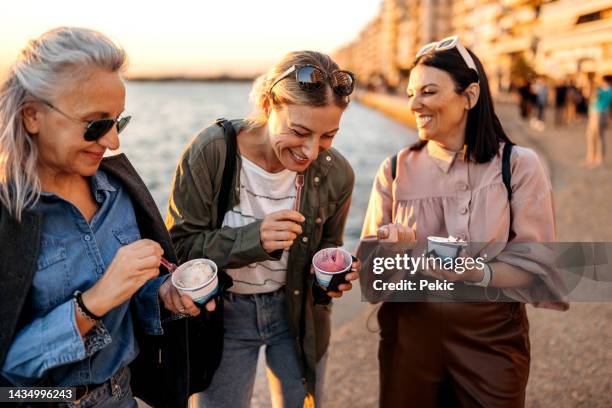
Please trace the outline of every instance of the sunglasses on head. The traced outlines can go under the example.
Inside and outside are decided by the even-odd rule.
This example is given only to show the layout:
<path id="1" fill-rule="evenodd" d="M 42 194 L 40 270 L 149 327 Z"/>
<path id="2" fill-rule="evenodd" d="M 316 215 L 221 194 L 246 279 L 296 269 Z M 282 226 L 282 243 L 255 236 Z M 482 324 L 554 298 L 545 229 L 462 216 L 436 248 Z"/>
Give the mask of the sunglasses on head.
<path id="1" fill-rule="evenodd" d="M 425 54 L 432 52 L 448 50 L 456 48 L 459 53 L 468 67 L 469 68 L 474 70 L 478 75 L 478 71 L 475 63 L 472 57 L 467 50 L 461 43 L 458 36 L 452 36 L 444 39 L 440 41 L 430 43 L 421 48 L 416 54 L 416 58 L 418 58 Z"/>
<path id="2" fill-rule="evenodd" d="M 113 126 L 116 126 L 117 133 L 121 133 L 125 128 L 131 119 L 131 116 L 126 116 L 115 119 L 101 119 L 90 121 L 83 120 L 75 118 L 65 113 L 47 101 L 42 101 L 45 105 L 69 119 L 82 124 L 86 124 L 85 131 L 83 136 L 86 141 L 95 141 L 101 138 L 111 130 Z"/>
<path id="3" fill-rule="evenodd" d="M 293 65 L 284 72 L 278 78 L 269 89 L 270 94 L 276 84 L 295 73 L 295 79 L 301 89 L 307 92 L 310 92 L 322 88 L 326 81 L 329 83 L 333 91 L 340 96 L 348 96 L 353 92 L 355 84 L 355 76 L 352 72 L 344 70 L 335 70 L 328 74 L 318 67 L 313 65 Z"/>

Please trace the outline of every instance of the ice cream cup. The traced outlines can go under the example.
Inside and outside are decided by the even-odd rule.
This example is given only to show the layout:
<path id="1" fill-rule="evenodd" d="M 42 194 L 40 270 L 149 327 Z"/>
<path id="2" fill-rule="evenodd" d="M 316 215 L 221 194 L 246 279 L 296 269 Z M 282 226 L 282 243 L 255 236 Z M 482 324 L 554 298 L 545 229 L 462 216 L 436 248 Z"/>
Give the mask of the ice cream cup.
<path id="1" fill-rule="evenodd" d="M 204 304 L 218 292 L 218 269 L 216 264 L 212 261 L 208 259 L 193 259 L 181 265 L 173 272 L 171 278 L 173 284 L 179 293 L 189 295 L 195 303 Z M 209 266 L 212 270 L 212 276 L 205 276 L 201 268 L 205 265 Z"/>
<path id="2" fill-rule="evenodd" d="M 328 291 L 338 291 L 338 286 L 343 283 L 346 283 L 345 277 L 350 271 L 352 263 L 352 257 L 350 253 L 341 248 L 327 248 L 319 251 L 314 255 L 312 260 L 315 272 L 316 282 L 323 288 Z M 341 267 L 334 271 L 324 269 L 326 268 L 320 264 L 326 259 L 335 254 L 336 253 L 341 254 L 343 258 Z"/>
<path id="3" fill-rule="evenodd" d="M 442 237 L 430 236 L 426 238 L 428 239 L 427 249 L 428 254 L 436 256 L 445 260 L 454 259 L 458 256 L 462 249 L 468 246 L 466 242 L 457 240 L 452 237 Z"/>

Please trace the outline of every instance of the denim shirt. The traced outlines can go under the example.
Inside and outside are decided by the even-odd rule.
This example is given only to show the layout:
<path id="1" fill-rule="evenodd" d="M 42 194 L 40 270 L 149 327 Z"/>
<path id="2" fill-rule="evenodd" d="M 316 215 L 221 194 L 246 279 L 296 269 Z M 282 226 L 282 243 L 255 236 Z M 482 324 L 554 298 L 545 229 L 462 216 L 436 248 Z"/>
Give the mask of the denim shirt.
<path id="1" fill-rule="evenodd" d="M 111 310 L 83 337 L 79 333 L 75 313 L 74 292 L 88 290 L 102 277 L 120 247 L 141 239 L 130 197 L 119 181 L 109 177 L 101 169 L 90 179 L 92 191 L 100 207 L 89 224 L 74 205 L 54 194 L 44 192 L 34 209 L 43 214 L 41 248 L 36 271 L 26 306 L 30 311 L 26 324 L 16 333 L 2 368 L 2 375 L 18 386 L 36 385 L 42 380 L 55 386 L 71 386 L 102 383 L 111 377 L 117 370 L 133 361 L 139 352 L 134 336 L 133 316 L 147 334 L 162 335 L 158 290 L 165 277 L 150 280 L 129 300 Z"/>

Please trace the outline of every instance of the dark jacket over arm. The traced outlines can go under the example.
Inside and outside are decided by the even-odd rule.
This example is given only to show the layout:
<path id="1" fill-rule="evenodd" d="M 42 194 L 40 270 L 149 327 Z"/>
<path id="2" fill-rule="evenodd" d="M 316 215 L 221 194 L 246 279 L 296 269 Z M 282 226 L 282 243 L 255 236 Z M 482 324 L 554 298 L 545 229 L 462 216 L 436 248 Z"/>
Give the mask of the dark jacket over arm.
<path id="1" fill-rule="evenodd" d="M 5 207 L 0 209 L 0 364 L 2 367 L 13 338 L 21 322 L 28 320 L 27 299 L 36 267 L 40 244 L 43 214 L 28 210 L 24 211 L 20 224 L 9 215 Z M 183 407 L 187 405 L 188 394 L 187 353 L 186 343 L 187 327 L 185 321 L 177 321 L 171 326 L 164 326 L 164 336 L 154 336 L 145 334 L 143 328 L 137 326 L 138 319 L 134 319 L 136 337 L 141 352 L 130 366 L 132 373 L 131 385 L 135 396 L 156 407 Z M 145 185 L 124 154 L 103 159 L 100 168 L 119 179 L 130 194 L 141 236 L 158 242 L 164 250 L 164 257 L 176 263 L 176 256 L 167 231 L 156 205 Z M 166 343 L 172 344 L 171 355 L 160 354 L 160 346 Z M 6 385 L 6 381 L 0 375 L 0 383 Z"/>

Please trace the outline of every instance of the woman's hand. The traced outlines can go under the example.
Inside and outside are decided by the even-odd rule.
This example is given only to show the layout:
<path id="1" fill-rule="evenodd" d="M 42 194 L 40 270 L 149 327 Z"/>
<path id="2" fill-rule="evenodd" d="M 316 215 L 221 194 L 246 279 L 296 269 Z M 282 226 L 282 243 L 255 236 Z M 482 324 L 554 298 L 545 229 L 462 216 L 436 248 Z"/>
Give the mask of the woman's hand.
<path id="1" fill-rule="evenodd" d="M 82 298 L 84 304 L 91 312 L 98 316 L 102 316 L 112 309 L 127 301 L 148 281 L 158 277 L 160 261 L 164 251 L 158 243 L 148 239 L 141 239 L 119 249 L 105 273 L 95 285 L 83 293 Z"/>
<path id="2" fill-rule="evenodd" d="M 174 314 L 188 314 L 192 316 L 196 316 L 200 314 L 200 308 L 193 301 L 191 297 L 185 294 L 181 295 L 171 282 L 170 276 L 160 287 L 159 292 L 159 296 L 164 304 L 165 308 L 172 312 Z M 206 303 L 205 308 L 210 312 L 214 311 L 216 306 L 215 300 L 212 299 Z"/>
<path id="3" fill-rule="evenodd" d="M 306 220 L 299 212 L 292 210 L 283 210 L 269 214 L 264 218 L 260 228 L 260 238 L 262 247 L 266 252 L 270 253 L 280 249 L 285 249 L 291 247 L 297 236 L 302 234 L 302 228 L 300 224 Z"/>
<path id="4" fill-rule="evenodd" d="M 351 281 L 357 280 L 359 277 L 359 273 L 361 266 L 361 261 L 354 257 L 351 267 L 351 271 L 345 277 L 346 283 L 340 284 L 338 287 L 339 291 L 326 291 L 327 295 L 333 298 L 338 298 L 342 297 L 343 293 L 352 289 L 352 285 Z M 310 271 L 313 275 L 315 273 L 314 266 L 311 265 Z"/>
<path id="5" fill-rule="evenodd" d="M 415 231 L 411 228 L 398 223 L 392 223 L 394 224 L 389 224 L 379 227 L 377 231 L 377 235 L 379 242 L 392 243 L 400 242 L 407 243 L 412 243 L 416 241 L 416 236 Z"/>

